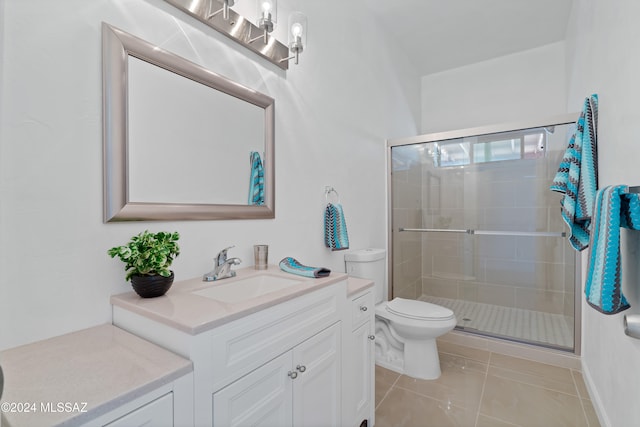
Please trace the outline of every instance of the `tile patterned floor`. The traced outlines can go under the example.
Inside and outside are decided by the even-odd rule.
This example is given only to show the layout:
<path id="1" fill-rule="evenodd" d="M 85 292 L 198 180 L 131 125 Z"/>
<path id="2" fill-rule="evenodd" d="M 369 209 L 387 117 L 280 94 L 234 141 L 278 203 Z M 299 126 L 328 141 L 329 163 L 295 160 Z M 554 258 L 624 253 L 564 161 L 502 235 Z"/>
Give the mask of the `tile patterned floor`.
<path id="1" fill-rule="evenodd" d="M 459 327 L 468 328 L 492 335 L 505 337 L 569 349 L 573 349 L 573 319 L 562 315 L 524 309 L 508 307 L 463 300 L 435 297 L 423 295 L 419 299 L 425 301 L 446 307 L 455 312 Z"/>
<path id="2" fill-rule="evenodd" d="M 492 427 L 520 426 L 525 427 L 599 427 L 599 422 L 580 372 L 449 343 L 438 342 L 442 373 L 439 379 L 430 381 L 416 380 L 383 368 L 376 365 L 376 427 L 425 427 L 429 426 Z"/>

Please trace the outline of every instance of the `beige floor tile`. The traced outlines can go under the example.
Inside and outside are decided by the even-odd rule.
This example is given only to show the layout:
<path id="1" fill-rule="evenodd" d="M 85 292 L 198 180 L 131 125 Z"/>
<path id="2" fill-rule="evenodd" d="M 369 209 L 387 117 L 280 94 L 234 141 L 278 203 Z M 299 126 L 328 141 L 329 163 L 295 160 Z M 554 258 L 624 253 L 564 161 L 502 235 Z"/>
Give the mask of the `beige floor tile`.
<path id="1" fill-rule="evenodd" d="M 401 388 L 394 387 L 376 410 L 376 427 L 409 427 L 434 426 L 443 427 L 452 426 L 469 427 L 475 424 L 476 410 L 467 410 L 426 397 Z"/>
<path id="2" fill-rule="evenodd" d="M 403 375 L 399 378 L 394 387 L 407 389 L 419 394 L 435 399 L 442 402 L 449 402 L 457 406 L 467 409 L 477 410 L 479 405 L 486 374 L 481 371 L 466 369 L 463 364 L 456 366 L 452 364 L 449 366 L 442 366 L 443 373 L 437 380 L 423 380 L 411 378 Z"/>
<path id="3" fill-rule="evenodd" d="M 376 380 L 380 380 L 382 384 L 387 384 L 392 385 L 398 378 L 401 374 L 378 365 L 375 365 L 375 374 Z"/>
<path id="4" fill-rule="evenodd" d="M 566 427 L 572 426 L 584 427 L 587 423 L 580 400 L 575 396 L 494 376 L 488 375 L 486 381 L 480 408 L 481 414 L 525 427 L 536 427 L 543 426 Z"/>
<path id="5" fill-rule="evenodd" d="M 392 386 L 400 376 L 400 374 L 377 365 L 375 367 L 375 403 L 377 407 L 385 396 Z"/>
<path id="6" fill-rule="evenodd" d="M 579 396 L 583 399 L 591 399 L 585 382 L 581 372 L 572 369 L 571 373 L 572 373 Z"/>
<path id="7" fill-rule="evenodd" d="M 490 417 L 480 414 L 478 417 L 477 423 L 475 427 L 513 427 L 518 425 L 509 423 Z"/>
<path id="8" fill-rule="evenodd" d="M 449 371 L 456 372 L 460 370 L 469 370 L 483 373 L 487 373 L 488 364 L 486 363 L 460 356 L 447 353 L 439 353 L 440 363 L 443 374 Z"/>
<path id="9" fill-rule="evenodd" d="M 583 398 L 582 402 L 586 417 L 589 427 L 600 427 L 599 419 L 591 401 Z"/>
<path id="10" fill-rule="evenodd" d="M 576 387 L 572 381 L 560 380 L 553 379 L 546 375 L 535 375 L 519 371 L 490 366 L 488 371 L 488 375 L 516 381 L 545 388 L 579 397 Z"/>
<path id="11" fill-rule="evenodd" d="M 546 364 L 496 353 L 491 353 L 489 365 L 533 376 L 542 377 L 556 381 L 569 383 L 573 384 L 573 378 L 570 369 Z"/>
<path id="12" fill-rule="evenodd" d="M 449 342 L 438 341 L 442 376 L 436 380 L 416 380 L 376 365 L 376 426 L 410 427 L 435 426 L 494 427 L 525 427 L 554 426 L 599 427 L 598 417 L 589 398 L 584 379 L 579 371 L 514 357 L 506 356 Z"/>
<path id="13" fill-rule="evenodd" d="M 440 353 L 445 353 L 465 357 L 465 358 L 485 363 L 488 363 L 490 356 L 490 352 L 486 350 L 477 349 L 456 344 L 444 341 L 437 341 L 437 346 Z"/>

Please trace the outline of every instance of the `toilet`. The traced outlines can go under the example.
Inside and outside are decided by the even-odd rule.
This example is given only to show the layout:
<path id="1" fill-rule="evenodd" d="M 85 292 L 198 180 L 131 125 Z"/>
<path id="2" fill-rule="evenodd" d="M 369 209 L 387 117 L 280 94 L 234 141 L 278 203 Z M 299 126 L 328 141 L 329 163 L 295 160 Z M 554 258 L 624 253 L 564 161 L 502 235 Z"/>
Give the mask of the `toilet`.
<path id="1" fill-rule="evenodd" d="M 456 325 L 457 321 L 454 314 L 450 309 L 434 304 L 416 300 L 397 298 L 387 302 L 386 275 L 386 251 L 382 249 L 362 249 L 345 253 L 345 272 L 351 276 L 374 280 L 376 304 L 375 311 L 376 364 L 399 373 L 418 379 L 437 379 L 441 373 L 436 343 L 436 338 L 452 330 Z"/>

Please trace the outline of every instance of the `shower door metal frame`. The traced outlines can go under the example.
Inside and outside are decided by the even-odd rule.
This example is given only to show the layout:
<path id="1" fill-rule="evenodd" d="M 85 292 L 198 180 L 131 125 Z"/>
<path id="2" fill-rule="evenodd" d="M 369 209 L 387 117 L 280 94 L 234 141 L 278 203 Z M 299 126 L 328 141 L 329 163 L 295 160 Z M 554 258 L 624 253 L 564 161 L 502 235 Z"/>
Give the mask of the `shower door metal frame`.
<path id="1" fill-rule="evenodd" d="M 393 147 L 419 144 L 457 139 L 468 137 L 485 135 L 559 125 L 575 124 L 579 117 L 579 113 L 568 113 L 551 117 L 483 126 L 449 131 L 426 134 L 409 137 L 386 140 L 387 160 L 387 271 L 388 297 L 390 301 L 393 297 L 393 288 L 392 284 L 393 272 L 393 208 L 392 203 L 393 199 L 392 178 L 392 159 L 391 155 Z M 574 345 L 573 354 L 580 355 L 581 351 L 581 333 L 582 281 L 581 255 L 577 255 L 575 265 L 574 302 Z M 468 232 L 468 230 L 454 230 L 460 232 Z"/>

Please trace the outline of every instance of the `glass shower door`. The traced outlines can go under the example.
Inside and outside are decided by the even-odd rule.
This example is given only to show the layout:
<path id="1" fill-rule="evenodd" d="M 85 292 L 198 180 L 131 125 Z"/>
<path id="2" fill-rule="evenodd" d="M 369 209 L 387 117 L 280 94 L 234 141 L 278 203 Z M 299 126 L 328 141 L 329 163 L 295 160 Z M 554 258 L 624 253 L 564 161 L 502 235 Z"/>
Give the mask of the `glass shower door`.
<path id="1" fill-rule="evenodd" d="M 560 125 L 391 146 L 392 285 L 393 296 L 423 300 L 451 308 L 458 319 L 458 328 L 477 333 L 568 350 L 574 349 L 575 253 L 568 245 L 559 207 L 561 195 L 550 191 L 549 186 L 554 177 L 572 131 L 573 125 Z"/>

